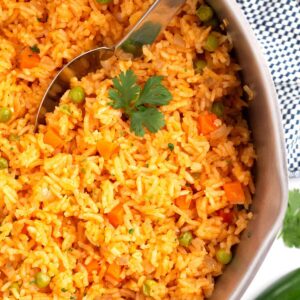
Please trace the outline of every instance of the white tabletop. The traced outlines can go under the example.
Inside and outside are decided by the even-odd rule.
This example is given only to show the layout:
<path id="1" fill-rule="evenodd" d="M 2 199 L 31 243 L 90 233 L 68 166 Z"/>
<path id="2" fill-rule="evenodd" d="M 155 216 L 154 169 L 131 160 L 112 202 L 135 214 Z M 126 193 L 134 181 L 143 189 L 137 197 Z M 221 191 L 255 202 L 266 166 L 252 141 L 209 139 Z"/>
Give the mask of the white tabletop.
<path id="1" fill-rule="evenodd" d="M 289 248 L 285 246 L 281 238 L 277 238 L 271 248 L 258 272 L 247 290 L 244 296 L 241 300 L 252 300 L 262 291 L 270 284 L 283 275 L 299 267 L 300 267 L 300 249 L 293 248 Z M 300 188 L 300 179 L 293 179 L 295 180 L 290 180 L 289 185 L 289 189 Z"/>

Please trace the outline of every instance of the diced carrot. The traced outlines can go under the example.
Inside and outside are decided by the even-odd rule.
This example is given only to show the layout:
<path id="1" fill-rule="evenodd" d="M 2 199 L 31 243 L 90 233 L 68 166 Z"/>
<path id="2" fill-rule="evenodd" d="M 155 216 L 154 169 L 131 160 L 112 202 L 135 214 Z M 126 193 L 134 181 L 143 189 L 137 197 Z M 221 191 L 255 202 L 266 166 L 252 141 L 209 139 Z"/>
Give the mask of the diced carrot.
<path id="1" fill-rule="evenodd" d="M 98 261 L 94 259 L 92 259 L 90 263 L 87 265 L 86 266 L 87 271 L 90 273 L 94 271 L 96 271 L 100 269 L 100 266 Z"/>
<path id="2" fill-rule="evenodd" d="M 56 244 L 58 244 L 59 247 L 61 247 L 63 242 L 63 238 L 61 237 L 53 237 L 53 241 L 54 240 Z"/>
<path id="3" fill-rule="evenodd" d="M 36 53 L 32 51 L 29 47 L 26 47 L 21 53 L 19 57 L 19 65 L 21 69 L 25 69 L 24 68 L 30 69 L 36 67 L 40 62 L 40 56 Z"/>
<path id="4" fill-rule="evenodd" d="M 46 294 L 50 294 L 52 291 L 50 285 L 46 286 L 48 287 L 40 288 L 39 290 L 40 292 Z M 37 298 L 32 298 L 35 299 L 39 299 Z"/>
<path id="5" fill-rule="evenodd" d="M 81 242 L 86 240 L 85 231 L 85 229 L 84 222 L 78 222 L 77 225 L 77 237 L 80 242 L 81 240 Z"/>
<path id="6" fill-rule="evenodd" d="M 223 187 L 225 192 L 225 194 L 229 202 L 233 204 L 244 204 L 245 200 L 245 196 L 241 183 L 237 181 L 233 182 L 227 183 L 225 183 Z"/>
<path id="7" fill-rule="evenodd" d="M 31 189 L 32 188 L 30 184 L 27 184 L 25 183 L 22 188 L 22 190 L 27 191 Z"/>
<path id="8" fill-rule="evenodd" d="M 123 224 L 124 220 L 123 221 L 124 215 L 124 210 L 122 204 L 120 204 L 118 205 L 110 211 L 107 215 L 109 222 L 115 227 L 116 227 Z"/>
<path id="9" fill-rule="evenodd" d="M 76 139 L 76 147 L 79 151 L 79 153 L 83 153 L 88 147 L 89 145 L 84 141 L 84 137 L 80 136 L 77 136 Z"/>
<path id="10" fill-rule="evenodd" d="M 180 208 L 185 210 L 188 209 L 189 209 L 191 203 L 191 199 L 185 195 L 183 196 L 181 196 L 175 199 L 175 202 L 176 206 Z"/>
<path id="11" fill-rule="evenodd" d="M 121 271 L 121 266 L 117 264 L 114 262 L 108 266 L 106 273 L 106 275 L 108 275 L 119 281 L 120 279 L 121 281 L 120 277 Z"/>
<path id="12" fill-rule="evenodd" d="M 97 142 L 97 149 L 101 156 L 105 159 L 109 159 L 113 154 L 117 152 L 119 146 L 115 143 L 107 141 L 103 139 Z"/>
<path id="13" fill-rule="evenodd" d="M 207 112 L 205 112 L 199 115 L 198 124 L 198 128 L 199 132 L 205 135 L 206 135 L 216 130 L 217 128 L 215 121 L 217 120 L 217 116 L 215 114 Z"/>
<path id="14" fill-rule="evenodd" d="M 204 198 L 200 197 L 198 198 L 194 201 L 197 214 L 198 214 L 199 218 L 203 218 L 203 199 Z"/>
<path id="15" fill-rule="evenodd" d="M 80 290 L 78 288 L 75 293 L 75 297 L 73 298 L 78 299 L 82 299 L 81 296 L 82 298 Z M 70 299 L 72 299 L 71 296 Z"/>
<path id="16" fill-rule="evenodd" d="M 28 235 L 27 224 L 24 224 L 24 225 L 21 231 L 22 234 Z"/>
<path id="17" fill-rule="evenodd" d="M 61 138 L 53 129 L 49 128 L 48 129 L 44 136 L 44 142 L 50 145 L 55 148 L 61 147 L 64 143 L 63 139 L 61 139 Z"/>
<path id="18" fill-rule="evenodd" d="M 229 211 L 231 212 L 226 212 L 223 210 L 219 210 L 217 214 L 222 218 L 225 223 L 232 224 L 233 222 L 234 215 L 233 212 Z"/>

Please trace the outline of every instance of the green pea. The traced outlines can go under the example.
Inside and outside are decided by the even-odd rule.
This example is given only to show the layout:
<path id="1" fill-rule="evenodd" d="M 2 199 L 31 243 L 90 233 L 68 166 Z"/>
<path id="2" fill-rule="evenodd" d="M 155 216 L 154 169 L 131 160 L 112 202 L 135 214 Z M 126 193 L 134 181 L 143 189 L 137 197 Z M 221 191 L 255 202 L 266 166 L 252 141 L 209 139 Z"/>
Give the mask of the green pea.
<path id="1" fill-rule="evenodd" d="M 227 251 L 223 249 L 219 249 L 216 254 L 216 257 L 219 262 L 223 264 L 229 264 L 232 259 L 232 254 L 231 252 L 227 252 Z"/>
<path id="2" fill-rule="evenodd" d="M 157 282 L 153 280 L 149 279 L 148 279 L 144 281 L 143 286 L 143 292 L 145 296 L 149 296 L 153 295 L 153 291 L 154 292 L 157 285 Z"/>
<path id="3" fill-rule="evenodd" d="M 5 158 L 1 157 L 0 158 L 0 170 L 7 169 L 8 167 L 8 162 Z"/>
<path id="4" fill-rule="evenodd" d="M 204 68 L 207 66 L 207 62 L 205 60 L 199 59 L 195 61 L 194 66 L 195 72 L 200 74 L 202 73 Z"/>
<path id="5" fill-rule="evenodd" d="M 214 17 L 215 18 L 213 18 L 206 22 L 204 22 L 204 25 L 209 26 L 210 26 L 214 29 L 218 27 L 219 25 L 219 21 L 218 19 Z"/>
<path id="6" fill-rule="evenodd" d="M 217 102 L 213 103 L 211 111 L 216 115 L 216 116 L 221 117 L 223 116 L 224 108 L 224 106 L 222 102 Z"/>
<path id="7" fill-rule="evenodd" d="M 174 144 L 170 143 L 168 145 L 169 150 L 172 151 L 174 150 Z"/>
<path id="8" fill-rule="evenodd" d="M 5 123 L 9 121 L 10 120 L 12 116 L 12 112 L 9 108 L 5 107 L 1 107 L 0 110 L 0 121 L 1 123 Z"/>
<path id="9" fill-rule="evenodd" d="M 134 233 L 134 229 L 132 228 L 131 229 L 130 228 L 128 232 L 130 233 L 128 234 L 133 234 Z"/>
<path id="10" fill-rule="evenodd" d="M 213 16 L 213 12 L 212 8 L 207 5 L 203 4 L 198 8 L 196 13 L 200 20 L 200 21 L 205 22 L 210 20 Z"/>
<path id="11" fill-rule="evenodd" d="M 101 4 L 107 4 L 112 2 L 112 0 L 97 0 L 95 1 Z"/>
<path id="12" fill-rule="evenodd" d="M 214 33 L 210 33 L 212 34 L 209 34 L 205 43 L 204 48 L 206 50 L 210 52 L 211 52 L 215 51 L 218 47 L 219 46 L 219 42 L 218 39 Z"/>
<path id="13" fill-rule="evenodd" d="M 69 96 L 72 101 L 77 104 L 79 104 L 83 102 L 85 98 L 85 92 L 83 88 L 79 86 L 72 88 L 69 93 Z"/>
<path id="14" fill-rule="evenodd" d="M 183 233 L 182 233 L 179 238 L 179 243 L 181 246 L 188 247 L 191 243 L 193 239 L 192 233 L 188 231 Z"/>
<path id="15" fill-rule="evenodd" d="M 47 274 L 40 272 L 39 272 L 35 274 L 35 279 L 36 285 L 40 288 L 44 288 L 48 286 L 51 280 L 50 276 L 47 275 Z"/>

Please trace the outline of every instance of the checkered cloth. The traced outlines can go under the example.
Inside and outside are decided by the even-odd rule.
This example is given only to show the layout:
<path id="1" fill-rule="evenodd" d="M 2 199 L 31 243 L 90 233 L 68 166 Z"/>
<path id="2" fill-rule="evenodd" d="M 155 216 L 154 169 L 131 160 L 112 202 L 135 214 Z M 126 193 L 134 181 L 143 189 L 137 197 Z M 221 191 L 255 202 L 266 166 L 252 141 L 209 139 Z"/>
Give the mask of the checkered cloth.
<path id="1" fill-rule="evenodd" d="M 236 0 L 240 5 L 261 45 L 266 58 L 274 81 L 278 96 L 283 120 L 288 160 L 288 168 L 290 177 L 300 177 L 300 0 Z"/>

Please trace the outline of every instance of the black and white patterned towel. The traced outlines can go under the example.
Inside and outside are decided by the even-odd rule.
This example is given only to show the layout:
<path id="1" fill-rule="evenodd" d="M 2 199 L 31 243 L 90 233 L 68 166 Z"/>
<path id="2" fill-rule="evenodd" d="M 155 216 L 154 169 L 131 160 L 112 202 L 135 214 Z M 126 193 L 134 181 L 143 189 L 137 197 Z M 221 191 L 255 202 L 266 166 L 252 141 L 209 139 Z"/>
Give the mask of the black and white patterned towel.
<path id="1" fill-rule="evenodd" d="M 266 58 L 274 81 L 278 96 L 283 120 L 288 160 L 289 177 L 300 177 L 300 0 L 236 0 L 240 5 L 254 32 L 261 45 Z"/>

